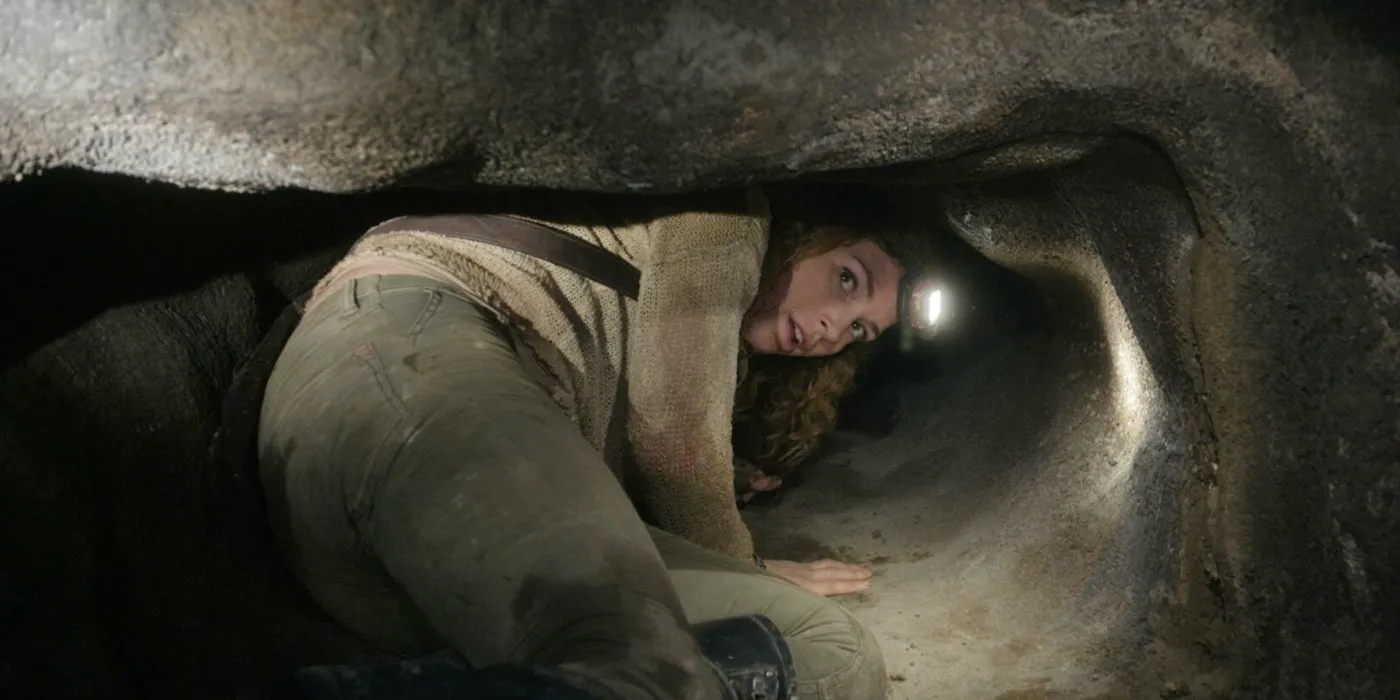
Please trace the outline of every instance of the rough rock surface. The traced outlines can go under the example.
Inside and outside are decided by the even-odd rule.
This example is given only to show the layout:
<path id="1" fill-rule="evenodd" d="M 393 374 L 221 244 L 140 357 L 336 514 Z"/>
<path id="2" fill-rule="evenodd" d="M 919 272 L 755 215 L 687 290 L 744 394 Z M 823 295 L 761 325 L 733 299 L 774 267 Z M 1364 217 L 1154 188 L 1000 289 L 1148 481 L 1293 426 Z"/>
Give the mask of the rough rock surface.
<path id="1" fill-rule="evenodd" d="M 175 2 L 21 0 L 0 4 L 0 176 L 26 181 L 3 186 L 6 372 L 0 391 L 4 561 L 0 613 L 36 641 L 23 652 L 2 644 L 14 684 L 56 678 L 68 694 L 209 695 L 313 645 L 300 635 L 215 634 L 254 606 L 254 594 L 208 593 L 234 575 L 205 559 L 193 523 L 218 520 L 196 502 L 223 387 L 276 308 L 361 220 L 403 202 L 346 203 L 315 194 L 239 197 L 46 171 L 66 166 L 209 189 L 354 191 L 406 183 L 449 189 L 491 185 L 618 191 L 679 191 L 809 175 L 899 183 L 988 257 L 1035 282 L 1062 337 L 1103 337 L 1099 382 L 1059 385 L 1067 406 L 1139 396 L 1140 413 L 1050 411 L 1028 383 L 1023 397 L 1060 421 L 1026 439 L 1105 436 L 1102 450 L 1054 452 L 1090 460 L 1128 454 L 1132 469 L 1112 491 L 1115 518 L 1085 522 L 1065 543 L 1116 542 L 1063 560 L 1101 565 L 1109 595 L 1098 634 L 1124 683 L 1152 665 L 1185 669 L 1162 694 L 1220 686 L 1220 694 L 1267 697 L 1393 696 L 1400 648 L 1400 396 L 1400 73 L 1394 61 L 1395 12 L 1378 3 L 1265 0 L 1250 2 L 735 2 L 731 0 L 387 3 L 310 0 Z M 1040 465 L 1030 482 L 1100 483 L 1106 476 Z M 983 407 L 991 415 L 1015 415 L 1017 392 Z M 265 608 L 267 624 L 291 630 L 294 615 Z M 1172 663 L 1118 652 L 1158 648 Z M 1061 581 L 1052 551 L 1044 580 Z"/>

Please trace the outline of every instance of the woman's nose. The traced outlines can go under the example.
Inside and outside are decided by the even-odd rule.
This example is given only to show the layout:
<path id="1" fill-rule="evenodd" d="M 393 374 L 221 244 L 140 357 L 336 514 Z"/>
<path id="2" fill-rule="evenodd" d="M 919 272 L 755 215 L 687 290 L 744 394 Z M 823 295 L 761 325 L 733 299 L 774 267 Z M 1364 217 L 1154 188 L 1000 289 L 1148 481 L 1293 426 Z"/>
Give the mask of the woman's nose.
<path id="1" fill-rule="evenodd" d="M 821 324 L 821 335 L 827 342 L 833 345 L 841 345 L 847 340 L 849 323 L 842 323 L 839 319 L 832 316 L 822 317 Z"/>
<path id="2" fill-rule="evenodd" d="M 848 328 L 848 324 L 839 326 L 833 318 L 823 317 L 820 322 L 821 334 L 822 354 L 833 354 L 841 351 L 852 338 L 848 332 L 843 332 Z"/>
<path id="3" fill-rule="evenodd" d="M 822 336 L 833 342 L 839 342 L 848 335 L 852 324 L 855 320 L 854 315 L 847 309 L 839 306 L 830 310 L 820 316 Z"/>

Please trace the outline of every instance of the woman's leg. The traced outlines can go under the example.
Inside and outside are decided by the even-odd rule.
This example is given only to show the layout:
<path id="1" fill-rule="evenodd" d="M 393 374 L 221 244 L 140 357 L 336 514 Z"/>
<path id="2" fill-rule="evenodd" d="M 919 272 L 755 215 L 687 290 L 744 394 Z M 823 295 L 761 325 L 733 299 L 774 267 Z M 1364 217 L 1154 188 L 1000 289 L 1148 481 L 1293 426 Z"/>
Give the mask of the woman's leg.
<path id="1" fill-rule="evenodd" d="M 289 340 L 269 381 L 260 430 L 262 479 L 275 532 L 291 568 L 327 612 L 356 633 L 406 655 L 452 647 L 476 667 L 507 663 L 559 666 L 584 673 L 629 698 L 718 698 L 719 680 L 704 666 L 658 552 L 617 481 L 598 455 L 524 368 L 495 323 L 475 303 L 434 282 L 414 277 L 368 277 L 354 281 L 312 310 Z"/>
<path id="2" fill-rule="evenodd" d="M 772 620 L 786 640 L 796 666 L 797 689 L 800 700 L 884 700 L 889 685 L 882 654 L 873 635 L 836 601 L 808 592 L 784 580 L 729 557 L 723 556 L 653 528 L 652 536 L 665 561 L 689 622 L 696 623 L 748 614 L 760 614 Z"/>

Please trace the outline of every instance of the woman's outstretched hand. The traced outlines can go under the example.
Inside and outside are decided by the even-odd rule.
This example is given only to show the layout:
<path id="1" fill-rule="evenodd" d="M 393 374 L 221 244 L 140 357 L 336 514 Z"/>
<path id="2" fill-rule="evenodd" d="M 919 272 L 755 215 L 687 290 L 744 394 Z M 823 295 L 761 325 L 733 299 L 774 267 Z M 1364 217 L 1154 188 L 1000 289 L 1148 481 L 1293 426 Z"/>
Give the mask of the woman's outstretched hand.
<path id="1" fill-rule="evenodd" d="M 769 560 L 765 562 L 767 570 L 811 592 L 825 596 L 841 595 L 868 590 L 874 573 L 866 567 L 827 559 L 808 563 L 777 560 Z"/>

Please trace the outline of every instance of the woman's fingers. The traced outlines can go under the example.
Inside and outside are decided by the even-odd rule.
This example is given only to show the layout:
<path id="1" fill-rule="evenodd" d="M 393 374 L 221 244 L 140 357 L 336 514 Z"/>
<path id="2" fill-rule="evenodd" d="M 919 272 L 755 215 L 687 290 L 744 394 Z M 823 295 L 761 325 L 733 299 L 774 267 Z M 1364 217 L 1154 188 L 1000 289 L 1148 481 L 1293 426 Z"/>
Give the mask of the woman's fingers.
<path id="1" fill-rule="evenodd" d="M 839 595 L 860 592 L 868 589 L 872 582 L 868 579 L 836 579 L 824 580 L 819 579 L 800 584 L 809 591 L 826 596 Z"/>
<path id="2" fill-rule="evenodd" d="M 765 475 L 760 472 L 755 472 L 755 477 L 750 482 L 749 487 L 751 491 L 760 492 L 765 492 L 778 490 L 782 485 L 782 481 L 781 477 Z"/>
<path id="3" fill-rule="evenodd" d="M 823 580 L 845 580 L 849 579 L 860 580 L 870 579 L 873 575 L 873 571 L 863 566 L 836 561 L 827 559 L 814 562 L 808 565 L 813 574 Z"/>
<path id="4" fill-rule="evenodd" d="M 821 595 L 827 596 L 847 594 L 859 592 L 866 590 L 870 587 L 871 583 L 868 579 L 864 580 L 850 580 L 824 581 L 816 584 L 813 589 L 808 589 Z"/>
<path id="5" fill-rule="evenodd" d="M 770 571 L 786 579 L 811 592 L 827 596 L 852 593 L 869 589 L 873 573 L 865 567 L 828 560 L 822 560 L 817 562 L 801 563 L 786 561 L 768 561 L 768 567 Z"/>
<path id="6" fill-rule="evenodd" d="M 737 500 L 742 503 L 749 503 L 760 493 L 779 491 L 783 483 L 781 477 L 766 475 L 756 469 L 749 469 L 750 478 L 746 487 L 736 486 Z"/>

